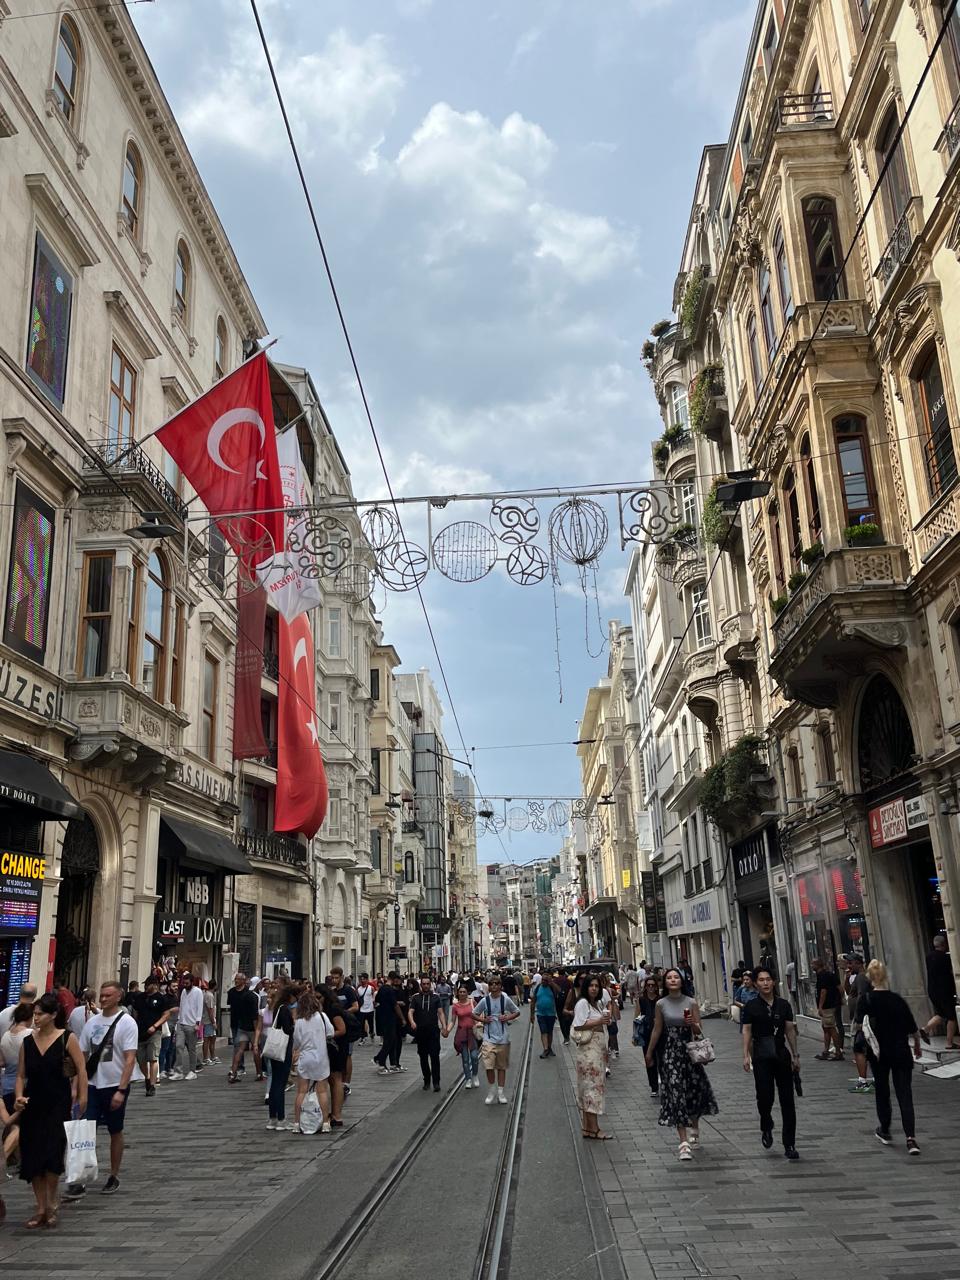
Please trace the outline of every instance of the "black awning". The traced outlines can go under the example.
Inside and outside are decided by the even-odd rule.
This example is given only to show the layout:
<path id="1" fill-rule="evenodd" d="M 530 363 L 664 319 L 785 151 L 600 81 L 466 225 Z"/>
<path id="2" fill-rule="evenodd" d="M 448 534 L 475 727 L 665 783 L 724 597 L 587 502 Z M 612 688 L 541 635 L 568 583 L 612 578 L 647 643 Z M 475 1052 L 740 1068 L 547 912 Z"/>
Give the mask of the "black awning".
<path id="1" fill-rule="evenodd" d="M 252 874 L 254 869 L 234 842 L 220 832 L 164 814 L 161 818 L 161 833 L 166 832 L 176 846 L 179 854 L 188 856 L 191 860 L 206 866 L 221 869 L 230 874 Z"/>
<path id="2" fill-rule="evenodd" d="M 40 819 L 67 820 L 81 816 L 82 808 L 45 765 L 29 756 L 18 752 L 0 750 L 0 804 L 13 804 L 25 806 L 33 810 Z"/>

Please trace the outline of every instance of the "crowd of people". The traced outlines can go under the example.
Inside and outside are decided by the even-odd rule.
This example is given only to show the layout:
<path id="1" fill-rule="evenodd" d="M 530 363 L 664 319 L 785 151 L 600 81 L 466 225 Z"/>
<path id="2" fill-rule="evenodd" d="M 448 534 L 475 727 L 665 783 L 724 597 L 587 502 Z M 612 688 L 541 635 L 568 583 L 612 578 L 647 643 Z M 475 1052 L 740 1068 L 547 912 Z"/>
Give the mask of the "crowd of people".
<path id="1" fill-rule="evenodd" d="M 15 1004 L 0 1012 L 0 1108 L 4 1161 L 18 1164 L 19 1177 L 32 1185 L 36 1204 L 26 1228 L 56 1227 L 61 1200 L 78 1200 L 87 1190 L 78 1182 L 59 1189 L 65 1166 L 65 1121 L 81 1116 L 109 1133 L 109 1172 L 100 1191 L 109 1196 L 119 1191 L 127 1104 L 133 1085 L 143 1082 L 145 1098 L 222 1065 L 217 1046 L 228 1029 L 231 1052 L 224 1083 L 236 1087 L 250 1074 L 263 1086 L 268 1132 L 329 1133 L 343 1127 L 357 1047 L 376 1047 L 371 1063 L 381 1077 L 406 1073 L 401 1057 L 407 1039 L 415 1045 L 424 1091 L 440 1092 L 441 1044 L 451 1035 L 466 1090 L 479 1089 L 481 1070 L 487 1079 L 486 1106 L 506 1105 L 511 1026 L 526 1005 L 539 1034 L 541 1060 L 555 1058 L 555 1033 L 574 1052 L 577 1100 L 584 1140 L 608 1141 L 600 1126 L 612 1064 L 620 1056 L 619 1023 L 628 1003 L 633 1008 L 632 1043 L 642 1050 L 650 1094 L 659 1106 L 658 1125 L 677 1129 L 679 1160 L 691 1161 L 701 1144 L 700 1120 L 719 1111 L 707 1068 L 713 1057 L 687 963 L 671 967 L 585 965 L 526 974 L 504 971 L 349 976 L 334 967 L 322 983 L 236 974 L 222 1004 L 215 981 L 205 982 L 189 971 L 153 973 L 142 984 L 107 981 L 76 996 L 58 983 L 45 995 L 25 983 Z M 946 1025 L 948 1047 L 957 1044 L 955 988 L 944 940 L 937 936 L 927 964 L 934 1015 L 925 1027 L 918 1026 L 906 1001 L 893 991 L 883 962 L 848 954 L 841 974 L 821 960 L 813 963 L 823 1044 L 817 1061 L 845 1061 L 846 1013 L 858 1075 L 852 1091 L 875 1093 L 878 1141 L 891 1145 L 892 1089 L 897 1099 L 908 1154 L 917 1155 L 911 1072 L 932 1029 Z M 739 1023 L 744 1071 L 753 1076 L 762 1147 L 774 1146 L 774 1106 L 778 1104 L 784 1156 L 797 1161 L 797 1098 L 802 1092 L 796 1017 L 792 1003 L 777 993 L 776 974 L 768 963 L 749 970 L 741 963 L 733 971 L 732 1019 Z"/>

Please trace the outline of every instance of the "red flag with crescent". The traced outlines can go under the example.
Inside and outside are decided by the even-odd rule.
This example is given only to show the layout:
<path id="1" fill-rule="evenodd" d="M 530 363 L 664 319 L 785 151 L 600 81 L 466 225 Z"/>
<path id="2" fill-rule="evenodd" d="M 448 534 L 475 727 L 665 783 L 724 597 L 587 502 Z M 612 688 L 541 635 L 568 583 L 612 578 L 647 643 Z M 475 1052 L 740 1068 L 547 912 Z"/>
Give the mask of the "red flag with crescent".
<path id="1" fill-rule="evenodd" d="M 315 696 L 315 662 L 313 638 L 308 614 L 302 614 L 290 622 L 279 616 L 280 680 L 278 718 L 278 764 L 274 826 L 279 832 L 299 832 L 309 838 L 316 834 L 326 815 L 328 804 L 328 787 L 321 751 Z"/>
<path id="2" fill-rule="evenodd" d="M 228 542 L 248 566 L 254 566 L 284 547 L 284 507 L 267 358 L 263 351 L 217 382 L 209 391 L 175 415 L 156 434 L 221 529 Z"/>

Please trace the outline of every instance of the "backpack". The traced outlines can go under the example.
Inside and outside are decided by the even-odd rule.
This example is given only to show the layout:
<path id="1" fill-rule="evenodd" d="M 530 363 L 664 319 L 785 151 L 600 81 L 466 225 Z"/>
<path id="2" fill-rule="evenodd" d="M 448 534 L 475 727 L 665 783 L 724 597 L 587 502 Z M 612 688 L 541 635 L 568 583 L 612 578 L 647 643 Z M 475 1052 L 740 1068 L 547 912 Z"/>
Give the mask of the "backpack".
<path id="1" fill-rule="evenodd" d="M 340 1009 L 340 1015 L 344 1021 L 346 1033 L 346 1039 L 348 1043 L 352 1043 L 360 1039 L 363 1035 L 363 1026 L 359 1018 L 354 1014 Z"/>

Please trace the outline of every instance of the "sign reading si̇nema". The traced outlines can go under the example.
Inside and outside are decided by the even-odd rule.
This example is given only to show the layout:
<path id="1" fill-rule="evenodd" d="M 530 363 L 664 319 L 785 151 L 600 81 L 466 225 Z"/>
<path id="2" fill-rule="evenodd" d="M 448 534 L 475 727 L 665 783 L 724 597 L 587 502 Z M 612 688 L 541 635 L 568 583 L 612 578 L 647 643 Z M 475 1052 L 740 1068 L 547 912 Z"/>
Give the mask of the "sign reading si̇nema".
<path id="1" fill-rule="evenodd" d="M 23 935 L 34 934 L 38 931 L 40 899 L 45 872 L 45 861 L 42 856 L 5 850 L 0 853 L 0 935 Z"/>
<path id="2" fill-rule="evenodd" d="M 872 848 L 877 848 L 906 839 L 914 829 L 927 826 L 927 818 L 923 796 L 905 798 L 901 796 L 868 811 L 868 823 Z"/>

